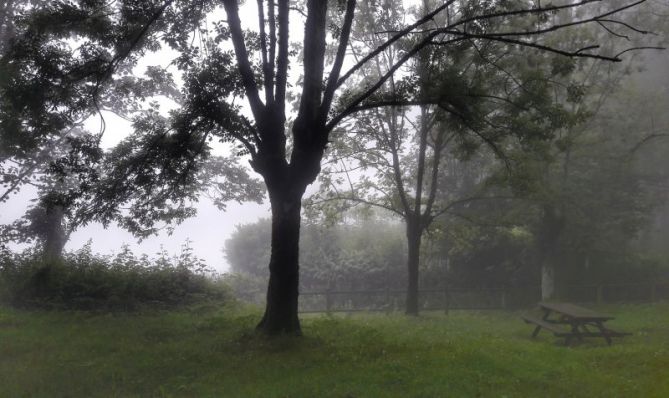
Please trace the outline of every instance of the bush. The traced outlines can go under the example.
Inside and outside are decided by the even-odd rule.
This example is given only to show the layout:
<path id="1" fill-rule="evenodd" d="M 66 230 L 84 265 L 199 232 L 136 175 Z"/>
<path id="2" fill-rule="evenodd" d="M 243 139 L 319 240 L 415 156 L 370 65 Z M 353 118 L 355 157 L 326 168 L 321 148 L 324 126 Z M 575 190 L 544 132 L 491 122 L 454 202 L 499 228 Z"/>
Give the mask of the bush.
<path id="1" fill-rule="evenodd" d="M 5 250 L 0 253 L 0 301 L 16 307 L 34 308 L 90 310 L 134 310 L 148 306 L 165 308 L 211 300 L 221 301 L 229 299 L 228 289 L 220 282 L 208 276 L 206 265 L 194 255 L 187 243 L 182 248 L 181 255 L 170 257 L 164 250 L 154 258 L 144 255 L 137 258 L 126 245 L 117 255 L 105 256 L 92 253 L 90 244 L 73 253 L 66 253 L 60 262 L 44 263 L 37 252 L 29 250 L 19 254 Z"/>

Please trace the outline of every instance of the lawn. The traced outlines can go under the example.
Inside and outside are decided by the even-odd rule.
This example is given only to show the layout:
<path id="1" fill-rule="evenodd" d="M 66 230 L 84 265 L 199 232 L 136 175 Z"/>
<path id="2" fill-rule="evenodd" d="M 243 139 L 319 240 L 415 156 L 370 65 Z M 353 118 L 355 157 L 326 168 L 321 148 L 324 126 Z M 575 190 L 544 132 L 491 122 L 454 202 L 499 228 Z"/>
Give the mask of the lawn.
<path id="1" fill-rule="evenodd" d="M 609 324 L 612 328 L 633 332 L 633 336 L 615 340 L 609 348 L 601 338 L 572 347 L 563 346 L 550 334 L 543 331 L 535 341 L 529 337 L 533 327 L 522 323 L 517 312 L 452 312 L 448 315 L 433 313 L 410 319 L 402 315 L 310 316 L 303 318 L 304 337 L 268 339 L 253 333 L 253 327 L 260 315 L 257 310 L 237 307 L 200 306 L 184 310 L 151 314 L 100 314 L 65 312 L 27 312 L 0 308 L 0 397 L 669 397 L 669 304 L 627 305 L 596 308 L 617 316 Z"/>

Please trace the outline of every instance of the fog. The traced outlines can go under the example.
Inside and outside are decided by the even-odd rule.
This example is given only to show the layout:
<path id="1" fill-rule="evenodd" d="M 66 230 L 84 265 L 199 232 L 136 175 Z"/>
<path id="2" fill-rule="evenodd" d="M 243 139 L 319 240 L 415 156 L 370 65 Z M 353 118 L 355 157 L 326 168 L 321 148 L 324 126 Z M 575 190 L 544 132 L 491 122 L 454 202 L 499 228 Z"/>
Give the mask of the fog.
<path id="1" fill-rule="evenodd" d="M 667 365 L 669 341 L 669 49 L 669 3 L 665 0 L 572 1 L 498 0 L 184 1 L 68 0 L 52 2 L 0 0 L 0 397 L 214 396 L 231 397 L 332 397 L 669 396 Z"/>

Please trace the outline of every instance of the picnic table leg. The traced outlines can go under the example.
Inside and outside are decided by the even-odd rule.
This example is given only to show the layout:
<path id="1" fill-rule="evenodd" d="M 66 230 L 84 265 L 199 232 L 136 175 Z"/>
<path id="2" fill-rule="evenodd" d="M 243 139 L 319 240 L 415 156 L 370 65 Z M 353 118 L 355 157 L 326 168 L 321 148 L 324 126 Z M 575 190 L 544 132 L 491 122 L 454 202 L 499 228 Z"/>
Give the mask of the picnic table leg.
<path id="1" fill-rule="evenodd" d="M 532 338 L 536 338 L 536 337 L 541 329 L 541 328 L 542 327 L 537 325 L 534 330 L 532 334 Z"/>
<path id="2" fill-rule="evenodd" d="M 536 338 L 538 334 L 542 328 L 540 325 L 537 325 L 534 330 L 532 334 L 532 338 Z M 551 312 L 550 310 L 543 309 L 544 313 L 542 320 L 547 320 Z"/>
<path id="3" fill-rule="evenodd" d="M 595 324 L 606 341 L 609 346 L 612 344 L 612 340 L 610 335 L 609 334 L 607 329 L 606 329 L 601 321 L 597 321 L 599 322 L 595 322 Z"/>
<path id="4" fill-rule="evenodd" d="M 583 341 L 583 337 L 579 329 L 579 324 L 575 322 L 571 322 L 570 324 L 571 328 L 570 334 L 568 334 L 565 338 L 565 343 L 568 347 L 573 338 L 577 338 L 581 343 Z"/>
<path id="5" fill-rule="evenodd" d="M 551 314 L 551 310 L 544 308 L 543 307 L 544 314 L 542 318 L 542 320 L 546 321 L 550 315 Z"/>

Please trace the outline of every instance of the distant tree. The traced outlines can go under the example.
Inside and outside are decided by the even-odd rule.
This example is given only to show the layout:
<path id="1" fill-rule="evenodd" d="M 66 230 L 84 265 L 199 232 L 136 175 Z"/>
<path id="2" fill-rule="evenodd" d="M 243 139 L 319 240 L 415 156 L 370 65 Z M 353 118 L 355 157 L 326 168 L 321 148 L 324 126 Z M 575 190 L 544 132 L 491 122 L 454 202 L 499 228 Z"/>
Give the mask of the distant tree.
<path id="1" fill-rule="evenodd" d="M 530 173 L 522 178 L 535 179 L 536 189 L 524 193 L 541 208 L 541 217 L 534 227 L 538 262 L 541 266 L 542 297 L 547 300 L 554 296 L 556 289 L 556 273 L 575 261 L 582 264 L 589 262 L 587 253 L 595 246 L 604 244 L 608 253 L 622 253 L 635 232 L 643 223 L 644 215 L 650 210 L 649 191 L 645 190 L 636 169 L 629 164 L 624 142 L 637 134 L 637 128 L 629 125 L 626 130 L 616 129 L 606 121 L 623 114 L 626 120 L 634 120 L 635 112 L 612 112 L 606 108 L 634 68 L 641 67 L 643 60 L 635 57 L 620 65 L 596 63 L 589 65 L 580 65 L 569 81 L 566 95 L 556 98 L 576 112 L 586 116 L 583 123 L 573 124 L 557 129 L 551 145 L 519 155 L 520 169 Z M 643 23 L 649 28 L 662 26 L 662 19 L 644 14 L 630 18 L 630 23 Z M 600 32 L 599 41 L 605 46 L 614 49 L 618 46 L 611 32 Z M 571 39 L 583 42 L 598 34 L 585 28 L 582 34 Z M 564 21 L 570 21 L 574 15 L 564 14 L 556 16 Z M 626 229 L 619 227 L 627 223 Z"/>
<path id="2" fill-rule="evenodd" d="M 210 152 L 207 144 L 213 137 L 238 144 L 241 153 L 250 155 L 252 168 L 264 178 L 272 208 L 272 249 L 267 307 L 258 329 L 270 333 L 301 333 L 297 312 L 299 276 L 298 254 L 301 200 L 307 186 L 315 180 L 332 130 L 343 120 L 360 110 L 389 105 L 384 101 L 375 101 L 374 94 L 407 62 L 425 48 L 435 45 L 445 48 L 468 42 L 494 42 L 572 56 L 618 60 L 618 54 L 593 54 L 594 47 L 578 48 L 554 45 L 548 40 L 552 33 L 581 24 L 613 25 L 617 14 L 643 1 L 612 8 L 589 7 L 600 3 L 590 0 L 560 5 L 536 5 L 521 1 L 462 2 L 442 1 L 423 16 L 401 26 L 366 56 L 345 64 L 351 27 L 355 18 L 356 0 L 337 2 L 310 0 L 292 7 L 288 0 L 257 1 L 258 31 L 243 30 L 236 0 L 223 0 L 227 20 L 214 23 L 213 35 L 203 47 L 195 46 L 193 39 L 206 30 L 205 16 L 221 3 L 213 0 L 179 1 L 170 0 L 124 1 L 81 0 L 77 2 L 54 2 L 31 9 L 25 20 L 26 27 L 0 65 L 0 72 L 13 76 L 8 85 L 3 84 L 0 108 L 0 142 L 5 145 L 14 141 L 12 148 L 36 147 L 43 137 L 57 133 L 68 123 L 99 104 L 99 98 L 114 76 L 130 74 L 138 59 L 165 44 L 180 54 L 176 64 L 185 74 L 184 105 L 167 120 L 149 112 L 135 122 L 136 136 L 116 153 L 126 159 L 117 163 L 124 169 L 110 174 L 121 179 L 136 172 L 132 192 L 122 183 L 106 182 L 97 196 L 97 203 L 114 203 L 101 209 L 100 220 L 121 215 L 116 207 L 133 202 L 137 209 L 130 212 L 138 224 L 188 215 L 181 202 L 195 197 L 193 173 Z M 401 53 L 387 73 L 334 101 L 339 88 L 364 65 L 375 60 L 384 50 L 405 37 L 420 37 Z M 305 28 L 302 53 L 302 77 L 296 114 L 289 127 L 286 107 L 289 64 L 296 54 L 289 48 L 289 20 L 303 20 Z M 496 31 L 487 23 L 494 20 L 523 20 L 536 19 L 537 24 L 524 29 Z M 586 8 L 585 15 L 567 24 L 551 23 L 550 16 L 553 11 Z M 248 119 L 233 99 L 246 96 L 252 118 Z M 445 25 L 432 26 L 435 16 L 448 12 L 452 17 Z M 82 44 L 75 49 L 66 42 L 75 36 Z M 221 44 L 229 40 L 235 52 L 231 54 Z M 28 107 L 16 105 L 29 97 Z M 350 63 L 351 67 L 343 73 L 342 68 Z M 173 200 L 178 206 L 167 209 Z M 159 199 L 150 198 L 157 190 Z M 149 166 L 141 166 L 147 158 Z"/>
<path id="3" fill-rule="evenodd" d="M 61 259 L 64 247 L 70 235 L 78 226 L 74 218 L 74 205 L 82 194 L 82 186 L 90 184 L 95 175 L 96 169 L 102 153 L 95 140 L 91 141 L 91 137 L 78 129 L 74 129 L 71 133 L 52 145 L 47 146 L 48 154 L 41 153 L 34 157 L 23 161 L 11 158 L 6 160 L 6 164 L 14 164 L 19 171 L 12 175 L 23 176 L 13 180 L 2 196 L 0 202 L 6 200 L 10 193 L 18 191 L 22 186 L 29 184 L 38 189 L 36 203 L 28 209 L 23 217 L 10 225 L 4 226 L 5 232 L 0 241 L 29 242 L 35 240 L 39 242 L 44 262 L 47 266 Z"/>
<path id="4" fill-rule="evenodd" d="M 643 240 L 656 210 L 666 199 L 667 175 L 661 159 L 667 152 L 664 132 L 668 123 L 661 110 L 666 102 L 662 80 L 655 77 L 652 87 L 639 85 L 643 74 L 636 70 L 641 63 L 637 60 L 613 66 L 608 64 L 577 65 L 577 71 L 564 84 L 580 93 L 578 98 L 560 99 L 585 116 L 582 122 L 555 131 L 555 137 L 534 148 L 509 147 L 506 156 L 511 167 L 499 166 L 499 171 L 488 180 L 487 189 L 493 194 L 514 195 L 521 200 L 472 204 L 451 213 L 450 223 L 441 223 L 437 226 L 446 230 L 443 245 L 450 251 L 454 275 L 459 283 L 488 284 L 494 282 L 528 286 L 540 283 L 544 299 L 554 298 L 565 285 L 573 284 L 635 281 L 646 281 L 652 274 L 650 254 L 639 247 L 639 239 Z M 644 60 L 655 58 L 653 53 L 644 54 Z"/>
<path id="5" fill-rule="evenodd" d="M 501 45 L 471 41 L 446 50 L 438 47 L 421 50 L 404 71 L 408 78 L 390 80 L 375 96 L 386 99 L 389 105 L 403 105 L 358 112 L 347 125 L 336 131 L 341 133 L 340 142 L 333 146 L 321 180 L 322 192 L 311 200 L 327 212 L 336 212 L 340 204 L 376 206 L 390 211 L 405 222 L 408 248 L 407 270 L 408 274 L 406 313 L 416 315 L 419 310 L 419 278 L 421 242 L 435 220 L 455 207 L 461 207 L 476 201 L 493 199 L 482 190 L 482 177 L 466 190 L 445 183 L 449 157 L 462 162 L 482 151 L 490 151 L 502 158 L 511 137 L 527 146 L 550 140 L 558 129 L 578 123 L 582 116 L 569 110 L 553 100 L 557 92 L 566 91 L 563 86 L 552 83 L 570 72 L 550 67 L 560 63 L 570 63 L 550 54 L 521 54 Z M 396 6 L 380 10 L 363 9 L 362 19 L 371 25 L 380 20 L 390 25 L 380 27 L 385 31 L 393 30 L 403 17 L 399 2 Z M 400 43 L 397 48 L 389 48 L 375 65 L 368 67 L 366 78 L 371 80 L 387 72 L 406 43 Z M 375 48 L 381 40 L 369 25 L 358 29 L 362 34 L 353 37 L 354 44 Z M 415 11 L 421 16 L 430 10 L 430 1 L 424 1 Z M 449 22 L 436 19 L 432 22 L 438 26 Z M 415 91 L 413 100 L 407 100 L 408 92 Z M 500 30 L 504 28 L 490 24 L 489 29 Z"/>
<path id="6" fill-rule="evenodd" d="M 327 226 L 311 223 L 307 223 L 303 228 L 300 241 L 301 275 L 300 284 L 301 290 L 350 289 L 380 289 L 392 286 L 396 287 L 403 286 L 406 272 L 403 268 L 406 250 L 401 243 L 403 237 L 401 226 L 394 222 L 365 220 L 358 220 L 353 222 L 336 224 Z M 225 242 L 224 253 L 233 273 L 246 275 L 266 283 L 269 276 L 266 264 L 270 257 L 269 234 L 270 219 L 262 219 L 257 222 L 238 226 L 230 238 Z"/>
<path id="7" fill-rule="evenodd" d="M 236 226 L 235 230 L 229 239 L 224 242 L 223 253 L 233 273 L 242 273 L 250 275 L 257 278 L 261 278 L 266 281 L 269 275 L 267 264 L 270 256 L 271 220 L 267 219 L 261 219 L 256 222 Z"/>

